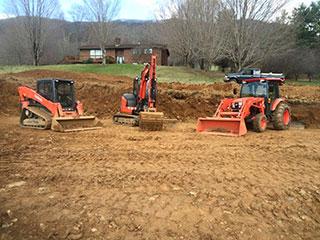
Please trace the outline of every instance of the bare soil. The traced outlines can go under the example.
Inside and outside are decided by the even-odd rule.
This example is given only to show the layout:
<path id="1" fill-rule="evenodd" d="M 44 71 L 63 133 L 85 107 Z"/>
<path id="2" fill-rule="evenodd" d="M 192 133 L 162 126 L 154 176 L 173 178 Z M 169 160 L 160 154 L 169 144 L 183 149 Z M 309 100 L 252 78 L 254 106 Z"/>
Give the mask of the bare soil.
<path id="1" fill-rule="evenodd" d="M 39 131 L 19 128 L 16 118 L 0 118 L 1 149 L 0 188 L 0 239 L 320 239 L 320 181 L 319 177 L 320 159 L 320 130 L 293 130 L 281 132 L 270 130 L 262 134 L 251 133 L 241 138 L 221 137 L 195 134 L 194 123 L 180 123 L 157 133 L 143 132 L 135 128 L 116 126 L 109 121 L 104 121 L 105 128 L 96 131 L 66 134 L 57 133 L 50 131 Z M 13 187 L 9 184 L 22 182 L 24 185 Z"/>
<path id="2" fill-rule="evenodd" d="M 19 107 L 17 95 L 17 87 L 20 85 L 26 85 L 35 88 L 36 79 L 54 77 L 58 78 L 71 79 L 76 81 L 77 98 L 84 103 L 85 109 L 88 114 L 94 114 L 102 118 L 109 118 L 118 111 L 119 107 L 120 98 L 123 93 L 132 91 L 132 80 L 127 77 L 111 76 L 99 74 L 65 72 L 44 70 L 35 70 L 20 73 L 0 75 L 0 96 L 4 104 L 0 104 L 0 113 L 19 115 Z M 199 117 L 212 116 L 214 113 L 221 99 L 225 97 L 235 97 L 232 92 L 238 85 L 220 83 L 210 84 L 192 84 L 170 83 L 160 83 L 158 87 L 158 107 L 159 111 L 163 111 L 168 118 L 176 118 L 180 120 L 194 120 Z M 283 96 L 287 97 L 291 106 L 294 120 L 303 122 L 309 128 L 320 128 L 320 86 L 285 86 L 281 88 Z"/>
<path id="3" fill-rule="evenodd" d="M 135 128 L 113 125 L 109 117 L 118 110 L 119 99 L 123 91 L 130 90 L 132 81 L 128 78 L 115 78 L 111 76 L 42 71 L 35 71 L 16 74 L 9 74 L 0 76 L 0 169 L 0 239 L 174 239 L 320 239 L 320 137 L 319 120 L 319 87 L 300 87 L 284 86 L 283 90 L 290 100 L 295 120 L 304 121 L 309 129 L 291 129 L 287 131 L 275 131 L 270 129 L 260 134 L 249 132 L 246 136 L 237 138 L 195 134 L 195 121 L 197 117 L 213 114 L 220 98 L 230 95 L 234 86 L 222 84 L 200 85 L 160 84 L 159 108 L 169 117 L 177 117 L 184 121 L 167 127 L 163 132 L 145 132 Z M 34 86 L 34 79 L 44 77 L 70 78 L 76 80 L 78 97 L 87 107 L 87 112 L 99 115 L 103 120 L 104 128 L 96 131 L 63 134 L 54 132 L 18 128 L 18 101 L 16 86 L 23 84 Z"/>

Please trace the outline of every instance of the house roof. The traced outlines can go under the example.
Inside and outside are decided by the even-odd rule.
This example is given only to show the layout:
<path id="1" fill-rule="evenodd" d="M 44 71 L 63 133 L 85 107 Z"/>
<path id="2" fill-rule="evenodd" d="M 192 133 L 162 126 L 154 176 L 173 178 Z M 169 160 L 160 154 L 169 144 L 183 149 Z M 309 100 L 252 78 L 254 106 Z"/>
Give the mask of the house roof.
<path id="1" fill-rule="evenodd" d="M 125 49 L 142 48 L 155 48 L 164 49 L 168 49 L 166 45 L 160 44 L 133 44 L 127 43 L 129 44 L 119 44 L 105 45 L 105 49 Z M 80 50 L 94 50 L 99 49 L 101 48 L 97 45 L 84 45 L 79 47 Z"/>

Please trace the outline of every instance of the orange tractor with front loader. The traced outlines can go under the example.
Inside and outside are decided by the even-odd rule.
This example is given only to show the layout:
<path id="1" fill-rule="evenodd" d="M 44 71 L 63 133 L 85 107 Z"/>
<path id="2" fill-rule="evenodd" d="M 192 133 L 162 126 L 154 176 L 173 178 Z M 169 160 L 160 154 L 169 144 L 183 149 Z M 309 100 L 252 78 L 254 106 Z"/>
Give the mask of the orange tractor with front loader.
<path id="1" fill-rule="evenodd" d="M 291 111 L 285 99 L 280 97 L 279 85 L 284 84 L 285 78 L 268 77 L 264 78 L 253 78 L 244 80 L 240 83 L 241 85 L 240 98 L 233 99 L 229 98 L 222 100 L 213 117 L 198 118 L 197 132 L 209 133 L 217 135 L 236 136 L 246 135 L 248 126 L 252 126 L 253 130 L 257 132 L 261 132 L 265 131 L 269 122 L 273 124 L 274 129 L 279 130 L 284 130 L 289 128 L 291 120 Z"/>

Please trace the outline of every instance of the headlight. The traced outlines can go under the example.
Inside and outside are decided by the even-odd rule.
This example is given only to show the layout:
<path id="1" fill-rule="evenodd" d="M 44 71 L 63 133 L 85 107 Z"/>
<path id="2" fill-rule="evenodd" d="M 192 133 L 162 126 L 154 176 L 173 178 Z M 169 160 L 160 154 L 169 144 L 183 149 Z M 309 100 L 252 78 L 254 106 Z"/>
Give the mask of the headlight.
<path id="1" fill-rule="evenodd" d="M 225 76 L 224 79 L 225 82 L 229 81 L 229 77 L 227 76 Z"/>
<path id="2" fill-rule="evenodd" d="M 241 109 L 243 105 L 243 102 L 241 101 L 239 102 L 233 102 L 231 105 L 232 109 Z"/>

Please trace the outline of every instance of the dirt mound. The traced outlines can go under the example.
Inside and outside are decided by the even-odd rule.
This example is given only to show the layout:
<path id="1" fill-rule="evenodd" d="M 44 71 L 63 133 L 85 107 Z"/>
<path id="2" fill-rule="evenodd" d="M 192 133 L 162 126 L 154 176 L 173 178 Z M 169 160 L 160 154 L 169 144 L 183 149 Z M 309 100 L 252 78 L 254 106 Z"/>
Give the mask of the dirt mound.
<path id="1" fill-rule="evenodd" d="M 99 83 L 104 83 L 120 85 L 126 84 L 130 78 L 123 76 L 113 76 L 104 74 L 84 73 L 73 72 L 63 71 L 41 70 L 30 70 L 32 71 L 28 71 L 12 74 L 6 74 L 3 76 L 10 77 L 15 77 L 19 79 L 19 80 L 24 79 L 28 80 L 30 83 L 30 80 L 35 81 L 33 80 L 44 78 L 50 78 L 71 79 L 77 81 L 75 82 L 86 83 L 92 83 L 90 84 Z"/>
<path id="2" fill-rule="evenodd" d="M 303 123 L 304 123 L 307 128 L 320 128 L 320 103 L 318 102 L 319 103 L 301 104 L 292 104 L 290 105 L 293 113 L 293 120 L 295 121 L 299 121 Z"/>
<path id="3" fill-rule="evenodd" d="M 19 110 L 19 99 L 17 91 L 18 83 L 6 81 L 1 81 L 0 79 L 0 97 L 1 101 L 0 108 L 0 113 L 7 115 L 10 114 L 14 114 L 18 112 Z"/>
<path id="4" fill-rule="evenodd" d="M 103 118 L 109 118 L 118 111 L 119 107 L 120 98 L 123 93 L 131 91 L 132 84 L 132 80 L 127 77 L 88 73 L 79 73 L 43 70 L 37 70 L 11 74 L 0 75 L 0 95 L 4 102 L 0 107 L 0 112 L 6 114 L 18 114 L 18 100 L 17 87 L 20 85 L 27 85 L 35 88 L 35 79 L 48 78 L 55 78 L 72 79 L 76 81 L 76 88 L 77 98 L 84 103 L 85 109 L 88 114 L 93 114 Z M 225 97 L 233 97 L 232 90 L 239 85 L 219 83 L 208 84 L 160 83 L 158 87 L 159 91 L 158 100 L 158 107 L 159 111 L 163 111 L 168 118 L 176 118 L 180 120 L 197 119 L 198 117 L 211 116 L 213 115 L 221 99 Z M 320 105 L 320 87 L 306 86 L 283 86 L 283 95 L 287 95 L 293 111 L 293 119 L 304 122 L 307 127 L 319 127 Z"/>
<path id="5" fill-rule="evenodd" d="M 281 87 L 282 95 L 288 97 L 289 101 L 303 101 L 308 103 L 313 102 L 320 102 L 320 87 L 318 86 L 293 86 L 283 85 L 285 86 Z"/>

